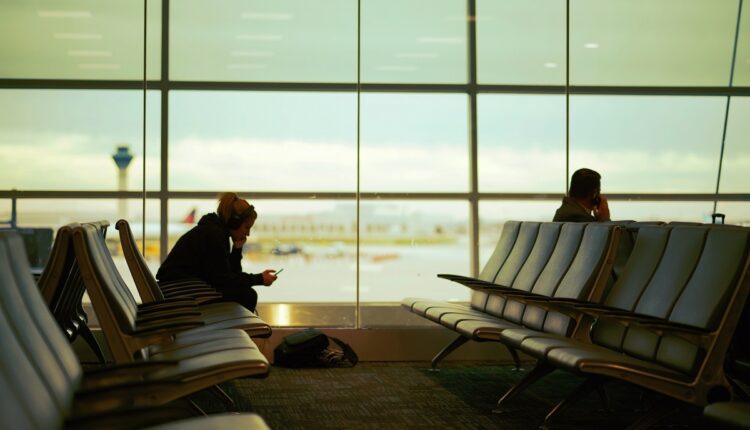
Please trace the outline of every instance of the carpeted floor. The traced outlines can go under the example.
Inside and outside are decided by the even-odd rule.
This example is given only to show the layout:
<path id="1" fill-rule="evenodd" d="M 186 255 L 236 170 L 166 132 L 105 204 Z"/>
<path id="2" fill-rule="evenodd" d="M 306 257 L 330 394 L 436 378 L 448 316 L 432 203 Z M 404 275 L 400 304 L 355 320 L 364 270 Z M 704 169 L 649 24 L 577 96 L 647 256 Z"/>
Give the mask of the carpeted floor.
<path id="1" fill-rule="evenodd" d="M 582 380 L 573 375 L 557 371 L 538 382 L 510 403 L 507 411 L 501 414 L 493 413 L 495 403 L 501 394 L 521 378 L 525 372 L 515 371 L 512 367 L 481 363 L 444 364 L 439 372 L 427 371 L 428 363 L 392 363 L 364 362 L 353 368 L 319 369 L 289 369 L 274 367 L 267 379 L 241 379 L 221 386 L 237 403 L 237 410 L 258 412 L 272 429 L 537 429 L 547 412 Z M 568 429 L 622 429 L 642 415 L 643 399 L 640 391 L 632 387 L 612 384 L 606 387 L 613 413 L 605 411 L 596 395 L 589 396 L 564 413 L 551 428 Z M 657 428 L 678 428 L 697 429 L 710 427 L 700 419 L 700 411 L 685 407 L 676 415 L 660 424 Z M 193 399 L 210 413 L 226 410 L 215 397 L 207 393 L 202 393 Z M 647 403 L 659 404 L 661 400 L 648 397 Z"/>

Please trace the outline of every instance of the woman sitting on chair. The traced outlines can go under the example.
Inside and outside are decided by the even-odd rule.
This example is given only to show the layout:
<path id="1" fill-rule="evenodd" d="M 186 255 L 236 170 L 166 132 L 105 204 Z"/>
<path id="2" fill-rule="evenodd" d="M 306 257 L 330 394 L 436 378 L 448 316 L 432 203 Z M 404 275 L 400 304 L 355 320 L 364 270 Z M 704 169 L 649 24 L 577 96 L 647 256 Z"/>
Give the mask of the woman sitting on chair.
<path id="1" fill-rule="evenodd" d="M 210 213 L 203 216 L 196 226 L 180 237 L 157 272 L 157 280 L 164 282 L 198 278 L 209 284 L 222 294 L 225 301 L 231 301 L 239 303 L 254 312 L 257 302 L 257 292 L 251 287 L 257 285 L 270 285 L 276 280 L 275 271 L 268 269 L 259 274 L 244 273 L 241 268 L 242 250 L 257 217 L 254 207 L 245 200 L 238 197 L 235 193 L 228 192 L 220 195 L 218 208 L 215 213 Z"/>

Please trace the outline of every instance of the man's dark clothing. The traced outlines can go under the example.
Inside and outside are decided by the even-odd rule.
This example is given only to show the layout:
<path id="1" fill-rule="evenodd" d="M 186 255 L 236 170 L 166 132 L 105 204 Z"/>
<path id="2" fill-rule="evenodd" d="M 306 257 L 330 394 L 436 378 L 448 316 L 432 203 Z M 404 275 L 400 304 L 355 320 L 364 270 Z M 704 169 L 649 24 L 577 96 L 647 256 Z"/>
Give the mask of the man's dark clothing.
<path id="1" fill-rule="evenodd" d="M 215 213 L 210 213 L 202 217 L 196 226 L 180 237 L 157 272 L 156 276 L 159 281 L 172 281 L 197 278 L 202 280 L 221 292 L 226 300 L 236 301 L 254 311 L 257 300 L 257 294 L 250 286 L 263 285 L 263 278 L 261 274 L 249 274 L 242 272 L 241 265 L 242 254 L 241 249 L 234 249 L 229 242 L 230 232 Z"/>
<path id="2" fill-rule="evenodd" d="M 555 213 L 553 221 L 564 222 L 587 222 L 596 221 L 596 220 L 589 210 L 583 207 L 582 205 L 572 198 L 567 196 L 563 198 L 562 203 Z"/>

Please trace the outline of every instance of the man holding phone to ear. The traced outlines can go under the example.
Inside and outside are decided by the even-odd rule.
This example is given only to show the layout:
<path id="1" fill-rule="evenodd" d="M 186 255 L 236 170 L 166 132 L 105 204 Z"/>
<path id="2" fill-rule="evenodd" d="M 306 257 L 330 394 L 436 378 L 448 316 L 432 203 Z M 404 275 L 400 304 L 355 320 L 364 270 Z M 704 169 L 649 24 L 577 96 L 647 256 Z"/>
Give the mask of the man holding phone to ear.
<path id="1" fill-rule="evenodd" d="M 567 196 L 563 198 L 561 206 L 557 210 L 552 221 L 569 222 L 610 221 L 610 215 L 607 198 L 601 194 L 601 175 L 597 172 L 587 168 L 583 168 L 574 172 L 571 179 L 570 188 Z"/>

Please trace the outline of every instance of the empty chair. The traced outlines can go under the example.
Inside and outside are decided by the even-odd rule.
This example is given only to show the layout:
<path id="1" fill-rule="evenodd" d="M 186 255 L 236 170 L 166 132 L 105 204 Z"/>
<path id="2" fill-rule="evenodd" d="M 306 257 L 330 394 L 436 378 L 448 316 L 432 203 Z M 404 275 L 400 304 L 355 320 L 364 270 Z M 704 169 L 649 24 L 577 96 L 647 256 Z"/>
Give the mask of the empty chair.
<path id="1" fill-rule="evenodd" d="M 82 306 L 82 299 L 85 293 L 85 289 L 78 265 L 72 252 L 72 229 L 79 224 L 74 223 L 59 228 L 55 237 L 49 259 L 42 272 L 38 282 L 39 287 L 43 297 L 58 323 L 71 343 L 80 335 L 94 352 L 100 362 L 105 362 L 104 355 L 100 346 L 88 326 L 88 316 Z M 109 223 L 105 221 L 91 222 L 104 237 Z"/>
<path id="2" fill-rule="evenodd" d="M 171 390 L 180 383 L 171 376 L 163 380 L 161 386 L 147 376 L 155 367 L 115 369 L 104 380 L 106 384 L 90 384 L 90 388 L 81 387 L 85 380 L 99 378 L 85 378 L 69 343 L 65 340 L 37 291 L 23 252 L 23 242 L 14 234 L 0 234 L 0 345 L 0 395 L 3 400 L 0 405 L 0 428 L 24 428 L 57 429 L 67 426 L 86 427 L 131 428 L 157 424 L 184 415 L 173 410 L 125 410 L 120 408 L 126 404 L 137 404 L 133 401 L 139 397 L 144 404 L 162 398 L 160 391 L 167 389 Z M 238 417 L 211 417 L 203 426 L 193 420 L 187 420 L 193 428 L 211 428 L 222 425 L 241 425 L 245 428 L 267 428 L 260 418 L 249 413 Z M 128 370 L 138 372 L 130 374 L 139 376 L 124 383 L 115 382 Z M 166 363 L 159 367 L 175 367 Z M 74 408 L 84 413 L 74 414 Z"/>
<path id="3" fill-rule="evenodd" d="M 567 370 L 588 377 L 584 384 L 549 413 L 547 420 L 551 420 L 586 392 L 611 379 L 622 380 L 690 404 L 702 407 L 710 402 L 728 398 L 731 387 L 724 371 L 726 353 L 747 298 L 750 285 L 748 278 L 750 229 L 719 226 L 678 226 L 644 227 L 639 230 L 634 248 L 625 270 L 601 305 L 546 299 L 547 307 L 580 316 L 581 321 L 571 339 L 546 333 L 528 337 L 520 343 L 520 349 L 553 368 Z"/>

